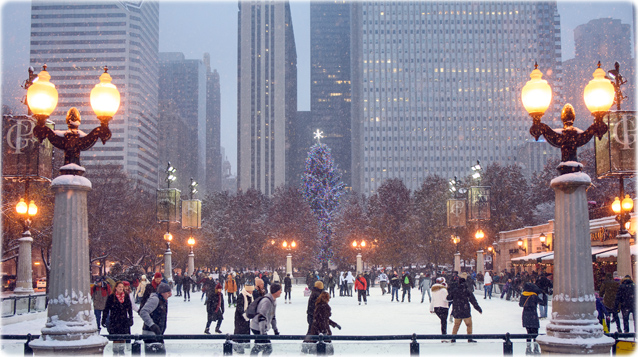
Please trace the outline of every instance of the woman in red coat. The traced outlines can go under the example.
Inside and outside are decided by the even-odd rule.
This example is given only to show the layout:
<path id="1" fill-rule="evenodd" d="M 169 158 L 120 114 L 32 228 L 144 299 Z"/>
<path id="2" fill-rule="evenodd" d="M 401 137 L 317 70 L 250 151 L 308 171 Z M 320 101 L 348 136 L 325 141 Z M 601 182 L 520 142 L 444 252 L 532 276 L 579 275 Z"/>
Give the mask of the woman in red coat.
<path id="1" fill-rule="evenodd" d="M 367 297 L 366 299 L 367 291 L 367 282 L 366 280 L 360 272 L 355 280 L 354 288 L 358 293 L 358 299 L 359 305 L 361 305 L 361 301 L 363 296 L 363 300 L 367 306 Z"/>

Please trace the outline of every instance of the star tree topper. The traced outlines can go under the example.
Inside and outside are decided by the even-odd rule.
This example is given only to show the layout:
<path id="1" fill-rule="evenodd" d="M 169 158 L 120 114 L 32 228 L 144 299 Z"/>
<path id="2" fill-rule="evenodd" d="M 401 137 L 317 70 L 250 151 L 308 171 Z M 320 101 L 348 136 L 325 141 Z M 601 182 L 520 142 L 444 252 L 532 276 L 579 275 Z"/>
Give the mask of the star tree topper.
<path id="1" fill-rule="evenodd" d="M 320 144 L 320 140 L 323 136 L 323 131 L 320 131 L 318 128 L 314 133 L 314 137 Z"/>

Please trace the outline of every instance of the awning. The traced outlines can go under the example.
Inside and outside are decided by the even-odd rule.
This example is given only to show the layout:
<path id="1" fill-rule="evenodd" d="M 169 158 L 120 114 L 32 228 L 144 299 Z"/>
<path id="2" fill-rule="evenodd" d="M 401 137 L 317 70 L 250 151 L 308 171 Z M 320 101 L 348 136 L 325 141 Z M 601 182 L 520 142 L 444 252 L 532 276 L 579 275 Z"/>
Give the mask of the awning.
<path id="1" fill-rule="evenodd" d="M 513 258 L 510 261 L 513 263 L 521 263 L 526 261 L 541 262 L 541 261 L 546 263 L 554 260 L 554 252 L 553 251 L 549 252 L 545 252 L 533 253 L 525 256 Z M 607 255 L 603 256 L 603 254 L 613 254 L 614 257 L 617 253 L 617 246 L 595 246 L 591 248 L 591 252 L 592 256 L 601 257 L 599 258 L 613 256 L 611 255 Z M 636 255 L 635 245 L 631 247 L 632 251 L 632 255 Z"/>
<path id="2" fill-rule="evenodd" d="M 616 248 L 613 249 L 605 252 L 598 255 L 596 256 L 599 258 L 604 258 L 617 257 L 618 249 Z M 630 248 L 631 255 L 634 256 L 638 255 L 638 249 L 636 245 L 631 245 Z"/>
<path id="3" fill-rule="evenodd" d="M 513 258 L 510 260 L 513 262 L 520 261 L 524 261 L 531 260 L 535 261 L 539 258 L 546 257 L 544 256 L 552 255 L 553 257 L 553 252 L 549 251 L 551 252 L 543 252 L 533 253 L 525 256 Z"/>

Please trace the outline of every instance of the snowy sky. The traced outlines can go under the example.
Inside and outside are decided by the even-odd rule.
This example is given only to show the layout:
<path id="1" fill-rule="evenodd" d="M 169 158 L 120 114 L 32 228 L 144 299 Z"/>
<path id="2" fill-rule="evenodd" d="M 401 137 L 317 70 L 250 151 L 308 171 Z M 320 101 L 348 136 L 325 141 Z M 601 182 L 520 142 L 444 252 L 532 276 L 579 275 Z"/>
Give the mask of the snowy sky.
<path id="1" fill-rule="evenodd" d="M 221 115 L 222 145 L 231 164 L 233 172 L 236 172 L 236 131 L 237 19 L 237 1 L 214 1 L 172 2 L 162 0 L 160 7 L 160 51 L 170 51 L 183 52 L 188 59 L 201 59 L 206 51 L 211 54 L 211 66 L 220 73 L 222 102 Z M 2 1 L 1 47 L 2 53 L 2 66 L 1 70 L 3 99 L 9 97 L 6 103 L 16 108 L 20 108 L 19 100 L 24 94 L 19 85 L 26 77 L 29 57 L 30 1 Z M 625 24 L 633 24 L 633 15 L 632 2 L 586 1 L 558 1 L 558 7 L 561 18 L 561 29 L 563 61 L 574 57 L 573 31 L 576 26 L 586 23 L 593 19 L 608 17 L 619 19 Z M 298 110 L 310 110 L 310 33 L 309 2 L 292 0 L 291 8 L 298 58 Z"/>

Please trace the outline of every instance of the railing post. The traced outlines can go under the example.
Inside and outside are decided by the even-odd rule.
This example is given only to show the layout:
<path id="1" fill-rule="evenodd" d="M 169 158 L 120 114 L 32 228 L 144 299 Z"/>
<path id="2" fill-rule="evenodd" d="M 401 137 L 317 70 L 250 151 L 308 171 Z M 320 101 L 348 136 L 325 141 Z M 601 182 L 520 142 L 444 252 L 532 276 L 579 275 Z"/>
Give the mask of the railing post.
<path id="1" fill-rule="evenodd" d="M 324 336 L 321 332 L 319 335 L 319 339 L 317 343 L 317 355 L 325 355 L 326 353 L 326 345 L 324 341 L 323 342 Z"/>
<path id="2" fill-rule="evenodd" d="M 31 347 L 30 348 L 29 343 L 32 339 L 32 335 L 30 334 L 31 333 L 27 334 L 27 340 L 24 346 L 24 355 L 27 356 L 31 356 L 33 355 L 33 351 Z"/>
<path id="3" fill-rule="evenodd" d="M 505 334 L 505 340 L 503 344 L 503 355 L 507 356 L 509 355 L 513 355 L 513 345 L 510 339 L 510 334 L 509 332 Z"/>
<path id="4" fill-rule="evenodd" d="M 223 345 L 223 354 L 228 356 L 233 354 L 233 345 L 230 339 L 230 334 L 227 334 L 226 336 L 226 340 Z"/>
<path id="5" fill-rule="evenodd" d="M 139 340 L 135 339 L 131 347 L 131 354 L 134 355 L 141 355 L 141 344 Z"/>
<path id="6" fill-rule="evenodd" d="M 416 339 L 416 333 L 413 333 L 412 338 L 410 345 L 410 355 L 413 356 L 419 356 L 420 352 L 420 348 L 419 344 Z"/>
<path id="7" fill-rule="evenodd" d="M 14 296 L 12 299 L 13 303 L 13 312 L 12 316 L 15 316 L 17 313 L 17 300 Z"/>
<path id="8" fill-rule="evenodd" d="M 612 355 L 616 355 L 616 349 L 618 341 L 618 332 L 615 332 L 613 336 L 613 337 L 615 341 L 612 347 Z"/>

